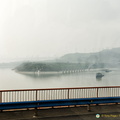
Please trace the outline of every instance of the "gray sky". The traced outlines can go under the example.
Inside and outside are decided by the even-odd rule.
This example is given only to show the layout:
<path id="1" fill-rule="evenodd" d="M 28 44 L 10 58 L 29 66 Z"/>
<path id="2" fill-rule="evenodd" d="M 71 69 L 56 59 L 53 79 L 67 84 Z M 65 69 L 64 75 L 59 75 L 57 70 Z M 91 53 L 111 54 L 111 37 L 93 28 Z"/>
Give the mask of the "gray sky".
<path id="1" fill-rule="evenodd" d="M 108 49 L 116 47 L 120 47 L 120 0 L 0 0 L 0 61 L 6 60 L 10 60 L 10 58 L 14 58 L 35 57 L 58 57 L 68 53 L 81 52 L 79 53 L 88 52 L 94 52 L 99 51 L 104 49 Z"/>

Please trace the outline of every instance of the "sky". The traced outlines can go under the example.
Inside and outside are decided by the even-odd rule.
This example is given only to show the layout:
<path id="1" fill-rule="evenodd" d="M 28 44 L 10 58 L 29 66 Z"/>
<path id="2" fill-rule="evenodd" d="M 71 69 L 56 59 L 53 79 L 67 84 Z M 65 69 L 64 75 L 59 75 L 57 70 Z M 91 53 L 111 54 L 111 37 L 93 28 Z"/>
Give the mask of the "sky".
<path id="1" fill-rule="evenodd" d="M 96 52 L 100 51 L 104 49 L 109 49 L 117 47 L 120 47 L 120 0 L 0 0 L 0 62 L 8 61 L 13 60 L 18 60 L 21 58 L 30 58 L 34 57 L 47 58 L 57 58 L 65 54 L 70 53 L 83 53 Z"/>

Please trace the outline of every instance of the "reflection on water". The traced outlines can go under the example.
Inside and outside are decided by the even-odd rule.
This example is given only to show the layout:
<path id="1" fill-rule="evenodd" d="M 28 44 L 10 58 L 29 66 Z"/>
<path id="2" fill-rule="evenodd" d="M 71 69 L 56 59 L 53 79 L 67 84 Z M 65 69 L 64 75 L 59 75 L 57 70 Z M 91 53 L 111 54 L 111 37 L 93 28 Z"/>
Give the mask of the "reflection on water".
<path id="1" fill-rule="evenodd" d="M 80 73 L 38 73 L 40 74 L 32 72 L 30 73 L 17 73 L 23 75 L 24 75 L 28 77 L 37 79 L 46 78 L 46 79 L 49 78 L 47 79 L 52 78 L 58 78 L 68 76 L 73 76 L 80 75 Z"/>
<path id="2" fill-rule="evenodd" d="M 94 71 L 90 71 L 77 73 L 57 74 L 41 74 L 27 73 L 25 74 L 17 73 L 14 71 L 10 69 L 0 69 L 0 80 L 1 84 L 0 85 L 0 89 L 31 89 L 38 88 L 36 89 L 43 88 L 53 88 L 78 87 L 88 87 L 105 86 L 119 86 L 120 84 L 120 79 L 119 81 L 120 75 L 120 71 L 118 70 L 114 70 L 110 72 L 106 72 L 104 73 L 104 77 L 97 79 L 96 78 L 96 72 Z"/>
<path id="3" fill-rule="evenodd" d="M 97 82 L 98 81 L 102 80 L 102 77 L 96 77 Z"/>
<path id="4" fill-rule="evenodd" d="M 23 75 L 37 79 L 38 77 L 38 79 L 41 78 L 47 78 L 54 77 L 58 77 L 64 74 L 58 74 L 60 73 L 56 74 L 58 73 L 54 74 L 55 73 L 51 74 L 40 74 L 32 72 L 30 73 L 17 73 Z"/>

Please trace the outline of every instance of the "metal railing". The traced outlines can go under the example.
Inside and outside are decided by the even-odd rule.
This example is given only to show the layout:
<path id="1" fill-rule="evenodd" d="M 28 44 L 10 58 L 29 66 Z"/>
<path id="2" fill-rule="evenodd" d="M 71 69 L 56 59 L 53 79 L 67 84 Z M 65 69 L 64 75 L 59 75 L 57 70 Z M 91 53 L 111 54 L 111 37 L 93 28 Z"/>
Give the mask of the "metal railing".
<path id="1" fill-rule="evenodd" d="M 29 101 L 46 100 L 50 100 L 63 99 L 68 99 L 85 98 L 102 97 L 115 97 L 120 96 L 120 86 L 108 86 L 110 87 L 106 86 L 108 87 L 88 87 L 72 88 L 62 88 L 46 89 L 31 89 L 15 90 L 1 90 L 0 93 L 0 102 L 12 102 Z"/>

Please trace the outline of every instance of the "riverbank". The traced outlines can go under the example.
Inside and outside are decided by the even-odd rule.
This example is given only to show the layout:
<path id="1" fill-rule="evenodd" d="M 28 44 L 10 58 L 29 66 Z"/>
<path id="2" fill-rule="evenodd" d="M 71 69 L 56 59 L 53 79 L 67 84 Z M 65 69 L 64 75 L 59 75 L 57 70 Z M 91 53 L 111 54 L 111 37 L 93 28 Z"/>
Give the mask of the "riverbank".
<path id="1" fill-rule="evenodd" d="M 62 71 L 58 72 L 54 72 L 56 71 L 52 72 L 48 71 L 49 72 L 39 72 L 41 71 L 36 72 L 24 71 L 15 71 L 16 73 L 25 74 L 44 74 L 42 75 L 49 74 L 62 74 Z"/>
<path id="2" fill-rule="evenodd" d="M 15 70 L 16 73 L 27 74 L 39 74 L 43 75 L 50 74 L 60 74 L 69 73 L 73 73 L 86 72 L 97 72 L 102 70 L 100 69 L 83 69 L 79 70 L 71 70 L 57 71 L 34 71 L 36 72 L 30 71 L 21 71 Z"/>

